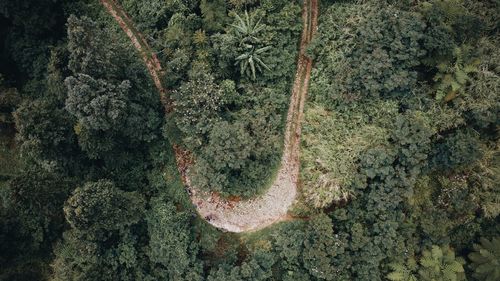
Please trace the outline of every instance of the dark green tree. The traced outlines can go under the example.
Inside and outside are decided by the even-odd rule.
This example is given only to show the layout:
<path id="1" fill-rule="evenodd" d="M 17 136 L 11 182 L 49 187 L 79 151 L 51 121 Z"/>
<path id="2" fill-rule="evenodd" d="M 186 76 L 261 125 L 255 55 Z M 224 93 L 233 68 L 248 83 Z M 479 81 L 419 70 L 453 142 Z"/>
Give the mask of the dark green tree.
<path id="1" fill-rule="evenodd" d="M 125 192 L 115 187 L 114 183 L 108 180 L 101 180 L 94 182 L 89 182 L 75 189 L 72 195 L 67 201 L 64 207 L 66 219 L 71 226 L 76 229 L 89 231 L 98 230 L 113 230 L 122 228 L 138 222 L 144 213 L 144 200 L 140 194 L 133 192 Z"/>
<path id="2" fill-rule="evenodd" d="M 130 81 L 123 81 L 118 85 L 113 85 L 101 79 L 96 80 L 89 76 L 84 74 L 80 74 L 76 77 L 68 77 L 65 82 L 68 89 L 68 97 L 66 101 L 66 109 L 77 118 L 79 125 L 96 131 L 117 130 L 121 130 L 120 125 L 123 125 L 126 114 L 127 101 L 126 97 L 130 88 Z"/>
<path id="3" fill-rule="evenodd" d="M 199 249 L 191 223 L 192 217 L 189 212 L 179 212 L 171 202 L 167 202 L 167 198 L 161 197 L 151 200 L 152 207 L 147 216 L 148 229 L 149 239 L 148 254 L 153 270 L 153 274 L 156 279 L 173 280 L 202 280 L 202 264 L 198 257 Z"/>

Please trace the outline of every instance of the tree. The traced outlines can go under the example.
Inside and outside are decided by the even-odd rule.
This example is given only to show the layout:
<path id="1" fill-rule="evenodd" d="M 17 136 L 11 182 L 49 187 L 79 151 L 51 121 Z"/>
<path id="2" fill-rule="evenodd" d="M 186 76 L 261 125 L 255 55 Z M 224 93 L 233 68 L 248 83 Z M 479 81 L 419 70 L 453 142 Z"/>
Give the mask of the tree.
<path id="1" fill-rule="evenodd" d="M 256 22 L 252 16 L 251 18 L 245 9 L 245 19 L 242 19 L 238 14 L 234 14 L 239 24 L 230 24 L 234 29 L 238 39 L 239 39 L 239 46 L 243 48 L 244 53 L 235 58 L 236 62 L 235 65 L 240 65 L 240 75 L 246 75 L 254 81 L 256 78 L 256 71 L 262 72 L 263 68 L 270 71 L 270 68 L 264 63 L 260 57 L 260 55 L 271 49 L 272 46 L 258 47 L 261 41 L 257 36 L 266 26 L 261 23 L 262 17 Z"/>
<path id="2" fill-rule="evenodd" d="M 392 95 L 408 95 L 417 83 L 417 72 L 414 68 L 420 64 L 420 60 L 426 53 L 420 43 L 424 35 L 425 25 L 419 14 L 399 9 L 395 6 L 381 3 L 377 4 L 370 3 L 363 5 L 341 4 L 332 6 L 331 11 L 319 28 L 328 30 L 320 33 L 315 44 L 319 46 L 328 46 L 327 50 L 333 50 L 323 54 L 316 60 L 325 62 L 324 66 L 318 66 L 321 70 L 319 76 L 323 79 L 331 79 L 332 83 L 324 86 L 324 94 L 333 102 L 337 99 L 342 102 L 364 97 L 388 97 Z"/>
<path id="3" fill-rule="evenodd" d="M 227 10 L 226 1 L 222 0 L 201 0 L 200 8 L 203 18 L 204 27 L 209 31 L 216 32 L 222 30 L 225 25 L 229 19 L 227 15 Z"/>
<path id="4" fill-rule="evenodd" d="M 148 231 L 149 237 L 148 256 L 151 262 L 155 278 L 163 280 L 189 280 L 191 281 L 202 280 L 202 264 L 198 257 L 199 247 L 195 238 L 191 223 L 192 217 L 189 212 L 179 212 L 171 202 L 168 202 L 168 198 L 162 197 L 152 199 L 152 207 L 147 215 Z"/>
<path id="5" fill-rule="evenodd" d="M 73 74 L 65 79 L 65 84 L 68 91 L 66 102 L 66 108 L 76 119 L 76 124 L 71 125 L 77 135 L 80 146 L 87 154 L 90 159 L 104 159 L 111 165 L 116 162 L 110 159 L 121 149 L 126 148 L 135 152 L 146 143 L 158 139 L 162 111 L 159 97 L 153 89 L 153 84 L 143 64 L 133 51 L 132 47 L 123 42 L 116 34 L 107 29 L 100 28 L 95 22 L 86 17 L 79 18 L 70 17 L 68 24 L 68 35 L 69 67 Z"/>
<path id="6" fill-rule="evenodd" d="M 239 40 L 239 45 L 254 45 L 260 43 L 261 41 L 257 36 L 266 26 L 261 23 L 262 18 L 259 18 L 256 22 L 253 16 L 249 16 L 247 10 L 245 10 L 245 15 L 243 20 L 239 15 L 235 13 L 235 16 L 237 20 L 237 24 L 230 24 L 234 29 L 237 36 Z"/>
<path id="7" fill-rule="evenodd" d="M 98 131 L 115 130 L 119 130 L 126 115 L 127 103 L 126 96 L 131 87 L 129 81 L 123 81 L 118 85 L 111 84 L 101 79 L 95 79 L 90 76 L 84 74 L 80 74 L 76 77 L 68 77 L 65 81 L 68 91 L 68 97 L 66 103 L 66 109 L 77 118 L 80 125 L 90 129 Z"/>
<path id="8" fill-rule="evenodd" d="M 91 233 L 84 230 L 72 229 L 64 233 L 62 241 L 56 247 L 54 251 L 56 257 L 52 263 L 53 273 L 51 280 L 56 281 L 61 281 L 72 280 L 76 281 L 97 280 L 108 281 L 121 280 L 125 281 L 146 280 L 154 280 L 147 272 L 147 264 L 146 259 L 139 259 L 145 255 L 138 244 L 140 240 L 138 236 L 130 229 L 125 229 L 104 233 L 100 236 L 96 236 Z"/>
<path id="9" fill-rule="evenodd" d="M 470 253 L 468 257 L 472 262 L 470 266 L 474 270 L 473 277 L 477 280 L 492 281 L 500 279 L 500 237 L 495 237 L 490 240 L 485 238 L 481 238 L 479 244 L 473 244 L 474 251 Z"/>
<path id="10" fill-rule="evenodd" d="M 270 280 L 273 274 L 272 267 L 275 264 L 274 255 L 264 249 L 260 249 L 252 253 L 252 256 L 237 266 L 231 266 L 223 265 L 215 270 L 211 271 L 206 281 L 261 281 Z"/>
<path id="11" fill-rule="evenodd" d="M 306 238 L 304 242 L 304 250 L 302 254 L 303 265 L 308 271 L 311 276 L 319 280 L 335 280 L 343 274 L 339 268 L 341 264 L 336 264 L 336 257 L 344 253 L 345 243 L 339 236 L 334 234 L 331 220 L 328 216 L 321 214 L 310 221 L 306 230 Z"/>
<path id="12" fill-rule="evenodd" d="M 267 46 L 262 48 L 257 49 L 256 50 L 254 46 L 245 44 L 246 52 L 237 57 L 236 56 L 236 61 L 235 65 L 240 65 L 240 74 L 245 75 L 249 77 L 253 80 L 256 80 L 256 71 L 260 72 L 264 71 L 261 69 L 263 68 L 270 71 L 271 70 L 261 59 L 259 55 L 271 49 L 271 46 Z"/>
<path id="13" fill-rule="evenodd" d="M 220 120 L 219 114 L 222 110 L 226 102 L 226 98 L 219 85 L 214 82 L 214 77 L 210 74 L 202 70 L 193 74 L 188 82 L 182 84 L 177 91 L 172 92 L 172 97 L 174 101 L 175 115 L 175 120 L 176 126 L 180 129 L 183 134 L 183 142 L 189 149 L 194 150 L 198 149 L 207 142 L 207 136 L 217 121 Z"/>
<path id="14" fill-rule="evenodd" d="M 127 281 L 147 279 L 143 267 L 144 261 L 138 260 L 139 252 L 139 240 L 137 231 L 135 227 L 142 219 L 145 213 L 145 199 L 139 192 L 128 192 L 118 189 L 112 181 L 105 179 L 86 183 L 82 186 L 75 189 L 72 194 L 66 201 L 64 208 L 65 217 L 71 228 L 64 233 L 63 239 L 56 247 L 55 251 L 56 257 L 52 265 L 54 272 L 53 280 L 57 281 L 61 280 L 122 280 Z"/>
<path id="15" fill-rule="evenodd" d="M 117 139 L 121 132 L 127 129 L 126 124 L 129 108 L 129 103 L 127 96 L 130 86 L 130 81 L 122 81 L 119 85 L 114 85 L 104 80 L 96 79 L 84 74 L 80 74 L 76 77 L 70 76 L 65 81 L 68 91 L 68 97 L 66 101 L 66 108 L 77 120 L 75 127 L 75 132 L 78 136 L 80 147 L 87 153 L 90 158 L 102 158 L 114 149 L 119 146 L 119 142 L 113 142 L 113 139 Z"/>
<path id="16" fill-rule="evenodd" d="M 255 145 L 255 141 L 245 127 L 243 122 L 230 123 L 226 121 L 219 121 L 213 125 L 213 129 L 210 131 L 209 140 L 201 155 L 202 159 L 198 159 L 193 169 L 194 173 L 192 179 L 196 186 L 203 188 L 210 189 L 218 188 L 222 191 L 228 191 L 237 192 L 236 187 L 231 184 L 232 180 L 232 174 L 238 173 L 247 167 L 249 158 Z M 243 192 L 244 188 L 238 192 Z"/>
<path id="17" fill-rule="evenodd" d="M 68 43 L 68 49 L 70 53 L 68 68 L 74 73 L 80 73 L 90 75 L 101 78 L 108 77 L 113 77 L 117 72 L 119 68 L 119 61 L 117 61 L 117 55 L 120 50 L 116 48 L 116 44 L 108 44 L 107 39 L 110 34 L 104 29 L 99 28 L 97 24 L 89 18 L 85 16 L 78 18 L 72 14 L 68 19 L 67 29 Z"/>
<path id="18" fill-rule="evenodd" d="M 21 98 L 16 88 L 11 88 L 4 84 L 4 80 L 2 75 L 0 72 L 0 126 L 10 125 L 13 121 L 12 114 L 15 109 L 21 102 Z"/>
<path id="19" fill-rule="evenodd" d="M 48 99 L 38 99 L 31 101 L 26 101 L 21 104 L 14 114 L 20 143 L 20 150 L 23 156 L 22 160 L 27 163 L 33 163 L 47 161 L 51 161 L 59 167 L 72 174 L 77 174 L 85 163 L 78 145 L 76 135 L 72 128 L 74 120 L 68 112 Z"/>
<path id="20" fill-rule="evenodd" d="M 64 209 L 66 219 L 73 228 L 90 232 L 102 230 L 114 230 L 126 227 L 138 222 L 144 213 L 144 200 L 142 196 L 135 192 L 124 192 L 117 188 L 114 183 L 108 180 L 101 180 L 94 182 L 87 182 L 82 186 L 75 189 L 71 196 L 66 202 Z"/>
<path id="21" fill-rule="evenodd" d="M 50 169 L 50 163 L 46 163 L 47 167 L 33 166 L 16 177 L 10 183 L 8 189 L 10 207 L 16 210 L 16 215 L 22 223 L 22 231 L 31 236 L 31 243 L 35 249 L 49 245 L 57 239 L 65 224 L 62 209 L 65 200 L 70 192 L 72 181 L 60 174 Z"/>

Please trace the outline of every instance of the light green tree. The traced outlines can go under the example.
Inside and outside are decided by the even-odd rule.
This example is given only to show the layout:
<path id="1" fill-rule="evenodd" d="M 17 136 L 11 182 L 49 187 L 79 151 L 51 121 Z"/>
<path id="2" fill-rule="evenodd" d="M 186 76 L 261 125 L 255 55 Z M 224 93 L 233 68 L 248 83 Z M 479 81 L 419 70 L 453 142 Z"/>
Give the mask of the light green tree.
<path id="1" fill-rule="evenodd" d="M 393 263 L 389 264 L 390 269 L 391 267 L 392 272 L 387 275 L 387 278 L 392 281 L 418 281 L 416 273 L 417 268 L 417 264 L 416 260 L 412 257 L 411 256 L 404 264 L 398 263 Z"/>
<path id="2" fill-rule="evenodd" d="M 464 262 L 461 258 L 456 258 L 455 254 L 448 246 L 440 247 L 435 245 L 429 250 L 424 250 L 423 255 L 419 261 L 420 267 L 418 271 L 419 275 L 419 280 L 426 281 L 434 281 L 438 280 L 447 281 L 456 281 L 465 280 L 464 268 L 463 267 Z"/>
<path id="3" fill-rule="evenodd" d="M 412 257 L 403 263 L 392 263 L 388 265 L 392 271 L 385 277 L 392 281 L 458 281 L 465 280 L 464 268 L 463 267 L 464 261 L 460 258 L 456 258 L 455 253 L 447 246 L 440 247 L 435 245 L 429 250 L 424 250 L 420 259 L 417 264 L 416 260 Z"/>

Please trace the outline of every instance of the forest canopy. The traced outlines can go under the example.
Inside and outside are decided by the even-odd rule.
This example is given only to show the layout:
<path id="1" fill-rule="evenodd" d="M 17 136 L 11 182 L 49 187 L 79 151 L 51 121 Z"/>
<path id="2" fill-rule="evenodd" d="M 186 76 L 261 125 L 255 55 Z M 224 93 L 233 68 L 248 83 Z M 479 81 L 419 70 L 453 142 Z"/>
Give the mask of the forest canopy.
<path id="1" fill-rule="evenodd" d="M 259 198 L 269 187 L 281 164 L 292 88 L 301 64 L 301 30 L 309 24 L 302 15 L 303 7 L 315 8 L 310 0 L 90 0 L 0 0 L 0 281 L 47 280 L 96 280 L 319 281 L 500 280 L 500 78 L 499 0 L 399 0 L 320 0 L 318 9 L 319 23 L 305 52 L 312 64 L 300 138 L 300 169 L 297 198 L 284 221 L 254 232 L 231 233 L 212 226 L 209 218 L 198 215 L 177 164 L 174 147 L 188 153 L 192 161 L 188 176 L 193 186 L 235 201 Z M 119 10 L 146 47 L 141 53 L 103 3 Z M 163 67 L 157 82 L 151 74 L 152 53 Z M 167 90 L 158 91 L 158 81 Z"/>

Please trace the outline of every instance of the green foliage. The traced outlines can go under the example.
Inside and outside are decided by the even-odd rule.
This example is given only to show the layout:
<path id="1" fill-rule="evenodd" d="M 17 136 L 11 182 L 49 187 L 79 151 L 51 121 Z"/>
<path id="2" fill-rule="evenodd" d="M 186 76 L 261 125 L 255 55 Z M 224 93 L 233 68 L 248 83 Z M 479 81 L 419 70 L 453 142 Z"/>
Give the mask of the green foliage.
<path id="1" fill-rule="evenodd" d="M 302 142 L 302 151 L 303 166 L 301 170 L 303 183 L 303 189 L 306 199 L 316 208 L 323 208 L 347 198 L 349 194 L 351 186 L 355 179 L 355 175 L 359 167 L 359 155 L 366 149 L 386 144 L 387 130 L 383 128 L 384 119 L 395 115 L 397 111 L 397 105 L 391 102 L 375 102 L 364 105 L 366 109 L 354 110 L 347 112 L 330 111 L 318 104 L 312 104 L 306 108 Z M 375 111 L 371 124 L 364 115 Z"/>
<path id="2" fill-rule="evenodd" d="M 160 0 L 150 1 L 146 4 L 141 2 L 128 0 L 122 0 L 121 3 L 123 7 L 126 11 L 132 15 L 134 22 L 140 30 L 155 28 L 157 25 L 162 26 L 165 21 L 167 20 L 169 15 L 174 11 L 182 11 L 188 9 L 188 7 L 186 7 L 187 1 L 170 1 Z"/>
<path id="3" fill-rule="evenodd" d="M 321 215 L 310 221 L 305 233 L 304 248 L 302 253 L 303 267 L 308 270 L 309 275 L 319 280 L 334 280 L 342 274 L 339 271 L 338 265 L 335 264 L 334 259 L 339 253 L 343 253 L 344 242 L 337 238 L 339 236 L 334 234 L 331 221 L 332 220 L 325 215 Z"/>
<path id="4" fill-rule="evenodd" d="M 76 140 L 75 135 L 71 127 L 73 119 L 61 108 L 54 108 L 54 104 L 45 100 L 35 100 L 35 101 L 23 103 L 17 110 L 15 114 L 16 122 L 16 127 L 18 131 L 18 136 L 22 141 L 21 146 L 24 153 L 29 155 L 33 153 L 40 154 L 50 158 L 55 157 L 59 158 L 66 152 L 71 151 Z"/>
<path id="5" fill-rule="evenodd" d="M 453 28 L 456 24 L 460 24 L 460 17 L 464 12 L 464 8 L 461 0 L 433 0 L 435 1 L 422 2 L 420 9 L 422 14 L 427 25 L 425 35 L 423 39 L 423 45 L 428 53 L 423 61 L 425 64 L 432 65 L 436 65 L 441 61 L 451 58 L 453 51 L 456 46 L 455 39 L 455 34 Z"/>
<path id="6" fill-rule="evenodd" d="M 240 64 L 240 74 L 243 75 L 245 74 L 253 80 L 257 79 L 256 78 L 256 71 L 261 72 L 263 68 L 270 71 L 271 69 L 258 57 L 263 53 L 269 50 L 272 47 L 268 46 L 257 49 L 250 45 L 245 45 L 246 48 L 250 49 L 248 52 L 236 57 L 236 64 Z"/>
<path id="7" fill-rule="evenodd" d="M 135 280 L 153 280 L 141 266 L 143 262 L 137 258 L 141 254 L 136 244 L 141 239 L 127 230 L 123 230 L 113 233 L 109 233 L 98 238 L 90 236 L 85 231 L 71 230 L 64 233 L 63 243 L 57 245 L 55 251 L 56 257 L 52 264 L 53 272 L 51 280 L 57 281 L 68 280 L 101 280 L 105 281 L 118 280 L 130 281 Z"/>
<path id="8" fill-rule="evenodd" d="M 105 34 L 94 21 L 87 17 L 78 18 L 73 15 L 68 18 L 67 30 L 68 36 L 68 50 L 70 54 L 68 68 L 74 73 L 81 73 L 101 77 L 108 77 L 115 74 L 119 66 L 118 57 L 112 54 L 117 51 L 114 44 L 107 44 Z"/>
<path id="9" fill-rule="evenodd" d="M 91 231 L 120 229 L 135 223 L 140 219 L 144 211 L 144 199 L 138 194 L 134 192 L 124 192 L 115 187 L 114 183 L 108 180 L 101 180 L 96 182 L 90 182 L 86 183 L 81 187 L 76 188 L 64 206 L 64 210 L 68 223 L 75 229 Z M 127 205 L 127 209 L 122 208 Z"/>
<path id="10" fill-rule="evenodd" d="M 237 24 L 230 24 L 234 29 L 239 40 L 240 46 L 245 44 L 250 45 L 256 44 L 262 41 L 256 36 L 267 26 L 261 24 L 262 18 L 256 21 L 255 22 L 254 16 L 250 16 L 247 10 L 245 10 L 244 20 L 237 14 L 235 12 L 235 17 L 237 20 Z"/>
<path id="11" fill-rule="evenodd" d="M 301 29 L 301 1 L 271 0 L 185 0 L 119 1 L 159 56 L 165 71 L 162 78 L 175 103 L 175 112 L 168 115 L 163 137 L 160 131 L 163 118 L 159 98 L 140 56 L 126 36 L 98 2 L 57 0 L 32 3 L 25 1 L 0 2 L 0 69 L 6 80 L 0 87 L 1 123 L 16 121 L 21 171 L 14 165 L 15 153 L 0 160 L 9 176 L 0 186 L 0 280 L 268 280 L 299 281 L 332 280 L 411 280 L 460 280 L 463 276 L 463 262 L 447 247 L 429 246 L 450 244 L 460 253 L 468 253 L 468 247 L 480 237 L 496 237 L 498 232 L 499 197 L 498 146 L 499 100 L 498 1 L 444 0 L 418 1 L 325 1 L 320 3 L 320 24 L 316 38 L 309 51 L 314 60 L 310 94 L 306 108 L 301 153 L 301 185 L 308 207 L 305 219 L 296 218 L 257 233 L 237 235 L 220 232 L 195 215 L 192 204 L 181 183 L 169 141 L 191 150 L 196 163 L 190 169 L 192 184 L 226 195 L 253 196 L 266 188 L 280 159 L 283 126 L 296 64 Z M 496 250 L 487 250 L 495 240 L 481 243 L 470 256 L 473 279 L 481 280 L 496 274 Z M 71 12 L 81 17 L 70 16 L 65 34 L 64 23 Z M 314 208 L 325 208 L 325 215 Z"/>
<path id="12" fill-rule="evenodd" d="M 427 237 L 434 242 L 446 241 L 448 236 L 453 230 L 462 225 L 473 220 L 478 206 L 473 194 L 469 188 L 466 178 L 460 174 L 448 177 L 441 176 L 421 178 L 416 184 L 413 197 L 409 200 L 413 208 L 412 212 L 415 220 Z"/>
<path id="13" fill-rule="evenodd" d="M 193 168 L 193 183 L 202 188 L 220 191 L 229 194 L 233 194 L 245 196 L 249 196 L 258 191 L 257 187 L 261 185 L 271 174 L 268 165 L 272 165 L 277 162 L 278 158 L 276 151 L 278 151 L 280 144 L 276 135 L 270 135 L 268 132 L 273 129 L 270 124 L 266 124 L 265 115 L 255 116 L 248 115 L 248 121 L 237 121 L 233 123 L 222 121 L 214 124 L 213 129 L 208 137 L 209 140 L 200 157 Z"/>
<path id="14" fill-rule="evenodd" d="M 198 248 L 190 223 L 191 217 L 188 212 L 178 212 L 175 207 L 171 202 L 167 202 L 167 198 L 159 198 L 152 199 L 152 207 L 147 216 L 148 232 L 150 238 L 148 256 L 154 269 L 155 278 L 166 280 L 202 280 L 202 264 L 197 258 L 198 252 Z"/>
<path id="15" fill-rule="evenodd" d="M 260 281 L 269 280 L 272 275 L 270 268 L 269 260 L 271 260 L 269 253 L 265 253 L 260 255 L 256 255 L 256 257 L 244 262 L 240 266 L 230 267 L 221 267 L 216 271 L 212 271 L 210 275 L 208 276 L 207 281 L 222 281 L 226 280 L 235 281 Z"/>
<path id="16" fill-rule="evenodd" d="M 114 129 L 119 130 L 126 115 L 125 111 L 127 106 L 126 97 L 131 86 L 129 81 L 123 81 L 119 84 L 115 85 L 108 83 L 104 80 L 96 80 L 89 76 L 84 74 L 80 74 L 76 77 L 68 77 L 65 81 L 68 91 L 68 97 L 66 103 L 66 107 L 69 112 L 76 117 L 80 125 L 92 130 L 103 131 Z"/>
<path id="17" fill-rule="evenodd" d="M 433 79 L 436 83 L 435 85 L 436 91 L 436 99 L 445 101 L 446 102 L 453 100 L 458 95 L 463 94 L 467 83 L 471 80 L 470 75 L 478 71 L 477 67 L 478 63 L 477 59 L 466 61 L 464 61 L 464 52 L 463 48 L 455 48 L 454 53 L 453 51 L 454 61 L 450 64 L 442 63 L 437 66 L 438 72 Z"/>
<path id="18" fill-rule="evenodd" d="M 336 233 L 332 227 L 331 219 L 322 213 L 312 218 L 303 228 L 299 224 L 289 227 L 285 227 L 273 235 L 275 251 L 280 254 L 280 262 L 283 269 L 283 277 L 287 280 L 345 280 L 347 277 L 346 266 L 347 260 L 344 260 L 347 241 L 345 237 Z"/>
<path id="19" fill-rule="evenodd" d="M 466 280 L 463 267 L 464 261 L 461 259 L 455 257 L 455 253 L 447 246 L 440 247 L 435 245 L 429 250 L 424 250 L 417 264 L 413 258 L 409 258 L 404 264 L 396 263 L 391 264 L 390 266 L 393 271 L 387 275 L 387 279 L 395 281 L 409 281 L 424 280 L 434 281 L 436 280 L 445 281 Z"/>
<path id="20" fill-rule="evenodd" d="M 371 5 L 339 4 L 331 7 L 318 29 L 323 30 L 315 39 L 313 51 L 320 64 L 317 73 L 320 84 L 316 87 L 312 87 L 312 91 L 321 88 L 321 99 L 325 99 L 329 103 L 339 100 L 350 100 L 363 97 L 370 97 L 389 96 L 397 94 L 409 94 L 411 89 L 417 84 L 417 72 L 413 69 L 420 64 L 420 59 L 425 53 L 419 43 L 423 36 L 424 24 L 417 13 L 400 10 L 393 6 L 381 4 Z M 327 80 L 336 82 L 330 84 Z"/>
<path id="21" fill-rule="evenodd" d="M 64 219 L 62 209 L 63 204 L 71 189 L 71 181 L 62 175 L 52 171 L 43 169 L 43 167 L 30 167 L 30 169 L 22 172 L 17 177 L 13 178 L 8 187 L 8 199 L 12 209 L 16 211 L 16 215 L 22 223 L 22 232 L 32 237 L 31 242 L 36 249 L 44 244 L 49 244 L 54 241 L 64 225 Z"/>
<path id="22" fill-rule="evenodd" d="M 212 75 L 205 73 L 194 74 L 191 80 L 181 85 L 172 95 L 174 102 L 176 116 L 175 117 L 176 125 L 184 135 L 183 142 L 189 149 L 196 150 L 206 143 L 205 135 L 210 132 L 214 125 L 220 118 L 219 114 L 226 102 L 227 97 L 221 87 L 215 83 Z"/>
<path id="23" fill-rule="evenodd" d="M 226 23 L 228 22 L 229 18 L 227 15 L 226 1 L 222 0 L 201 0 L 200 7 L 203 19 L 203 23 L 206 29 L 210 31 L 214 32 L 222 30 Z"/>
<path id="24" fill-rule="evenodd" d="M 0 188 L 5 184 L 4 181 L 7 180 L 16 173 L 19 168 L 16 144 L 14 139 L 15 133 L 13 112 L 22 100 L 16 88 L 11 88 L 4 84 L 3 76 L 0 73 Z"/>
<path id="25" fill-rule="evenodd" d="M 246 8 L 247 6 L 256 4 L 257 0 L 229 0 L 229 2 L 235 9 L 239 10 L 243 8 L 244 7 Z"/>
<path id="26" fill-rule="evenodd" d="M 445 247 L 432 246 L 432 250 L 424 250 L 419 261 L 420 269 L 418 270 L 419 276 L 423 281 L 440 280 L 445 280 L 454 281 L 465 280 L 465 276 L 463 266 L 465 262 L 461 259 L 455 257 L 455 253 L 448 247 L 444 246 Z"/>
<path id="27" fill-rule="evenodd" d="M 80 18 L 70 17 L 68 27 L 69 68 L 74 74 L 66 78 L 65 83 L 68 90 L 68 95 L 66 101 L 66 109 L 78 120 L 75 129 L 80 145 L 90 158 L 96 159 L 109 158 L 123 146 L 136 147 L 142 143 L 152 141 L 157 138 L 157 130 L 161 123 L 159 98 L 151 89 L 151 84 L 144 83 L 150 81 L 143 76 L 147 75 L 143 66 L 138 66 L 138 58 L 134 58 L 130 48 L 113 35 L 108 29 L 101 30 L 91 19 L 84 17 Z"/>
<path id="28" fill-rule="evenodd" d="M 476 128 L 482 130 L 499 123 L 500 102 L 496 95 L 500 90 L 500 80 L 499 76 L 500 72 L 500 52 L 496 46 L 498 44 L 498 40 L 491 38 L 482 38 L 478 44 L 479 51 L 482 55 L 480 61 L 479 70 L 472 78 L 469 82 L 465 92 L 459 99 L 453 101 L 461 111 L 465 112 L 469 123 Z"/>
<path id="29" fill-rule="evenodd" d="M 4 182 L 8 180 L 15 175 L 16 175 L 20 167 L 18 151 L 15 145 L 14 136 L 6 133 L 5 136 L 0 136 L 0 188 L 5 184 Z"/>
<path id="30" fill-rule="evenodd" d="M 56 257 L 52 265 L 54 273 L 52 280 L 148 280 L 141 268 L 142 261 L 138 259 L 139 254 L 138 243 L 139 239 L 132 226 L 140 221 L 145 213 L 145 201 L 142 195 L 136 192 L 126 192 L 117 188 L 114 183 L 108 180 L 100 180 L 95 182 L 87 182 L 81 187 L 76 188 L 65 204 L 64 209 L 65 217 L 71 228 L 64 233 L 63 239 L 57 246 L 55 250 Z"/>
<path id="31" fill-rule="evenodd" d="M 16 88 L 11 88 L 4 85 L 3 81 L 3 77 L 0 73 L 0 126 L 4 126 L 13 123 L 12 113 L 19 104 L 21 102 L 21 98 Z"/>
<path id="32" fill-rule="evenodd" d="M 265 69 L 270 71 L 270 68 L 264 63 L 260 57 L 260 55 L 271 49 L 271 46 L 260 47 L 261 40 L 257 36 L 266 26 L 260 23 L 262 18 L 256 21 L 253 16 L 249 16 L 248 12 L 245 9 L 245 17 L 243 20 L 237 13 L 235 16 L 238 22 L 238 25 L 233 24 L 231 25 L 234 29 L 238 39 L 239 39 L 239 46 L 244 48 L 244 53 L 235 58 L 236 62 L 235 65 L 240 65 L 240 75 L 245 75 L 254 80 L 256 80 L 256 71 L 261 72 Z"/>
<path id="33" fill-rule="evenodd" d="M 498 280 L 500 277 L 500 269 L 499 265 L 500 261 L 500 237 L 494 237 L 491 241 L 485 238 L 481 238 L 479 244 L 474 244 L 474 251 L 468 255 L 469 258 L 472 262 L 470 267 L 474 270 L 473 277 L 479 280 L 489 281 Z"/>
<path id="34" fill-rule="evenodd" d="M 480 200 L 481 208 L 486 218 L 496 218 L 500 213 L 500 190 L 498 187 L 498 182 L 500 182 L 500 154 L 498 151 L 498 147 L 486 151 L 485 156 L 473 170 L 470 177 L 470 181 L 474 189 L 473 189 Z"/>
<path id="35" fill-rule="evenodd" d="M 417 264 L 414 258 L 409 258 L 404 264 L 394 263 L 392 263 L 388 265 L 392 271 L 387 275 L 387 279 L 391 280 L 392 281 L 418 281 L 416 273 L 417 268 Z"/>
<path id="36" fill-rule="evenodd" d="M 436 147 L 434 148 L 435 154 L 433 161 L 435 162 L 434 166 L 440 169 L 449 169 L 465 167 L 475 163 L 477 161 L 482 158 L 484 148 L 478 135 L 474 130 L 458 130 L 446 138 L 443 143 L 436 143 Z"/>

